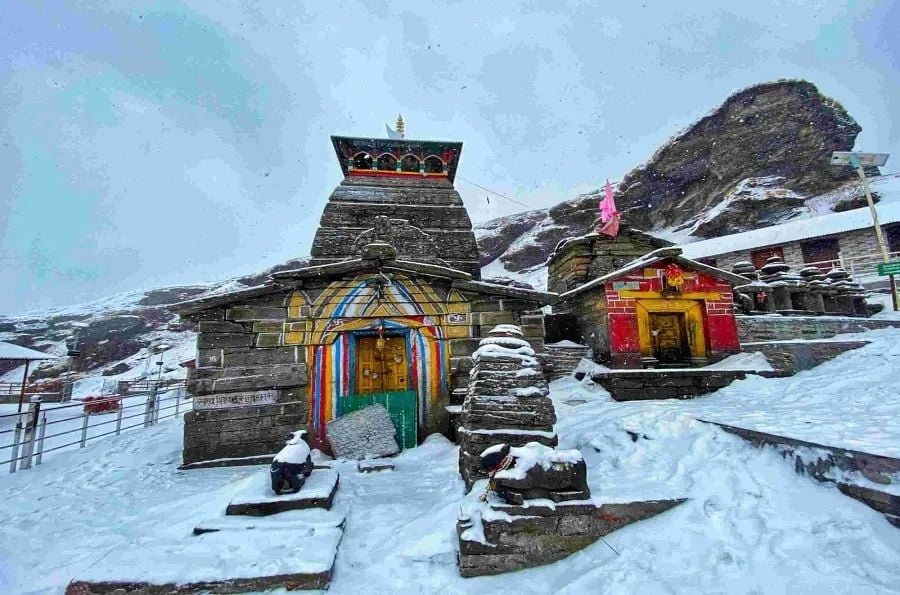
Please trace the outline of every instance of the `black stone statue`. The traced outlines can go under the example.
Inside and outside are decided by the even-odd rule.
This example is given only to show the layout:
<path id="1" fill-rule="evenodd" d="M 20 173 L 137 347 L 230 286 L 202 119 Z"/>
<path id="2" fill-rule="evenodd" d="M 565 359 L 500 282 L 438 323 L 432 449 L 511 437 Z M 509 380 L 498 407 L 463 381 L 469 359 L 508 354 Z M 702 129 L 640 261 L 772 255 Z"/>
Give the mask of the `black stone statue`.
<path id="1" fill-rule="evenodd" d="M 302 430 L 292 433 L 291 437 L 282 449 L 274 458 L 270 468 L 271 488 L 276 495 L 287 493 L 296 493 L 301 489 L 306 479 L 311 473 L 313 469 L 309 446 L 306 441 L 306 432 Z"/>

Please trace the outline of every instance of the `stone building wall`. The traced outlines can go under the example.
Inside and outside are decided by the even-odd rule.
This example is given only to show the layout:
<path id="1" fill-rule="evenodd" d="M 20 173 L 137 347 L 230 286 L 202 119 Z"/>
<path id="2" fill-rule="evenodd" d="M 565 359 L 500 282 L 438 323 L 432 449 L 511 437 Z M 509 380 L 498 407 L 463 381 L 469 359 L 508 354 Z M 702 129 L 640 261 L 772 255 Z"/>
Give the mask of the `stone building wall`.
<path id="1" fill-rule="evenodd" d="M 291 431 L 306 426 L 309 415 L 306 387 L 308 379 L 305 351 L 301 346 L 283 346 L 284 327 L 288 324 L 285 291 L 205 311 L 198 315 L 197 367 L 188 371 L 187 391 L 195 396 L 195 409 L 185 415 L 184 464 L 213 459 L 250 457 L 278 452 Z"/>
<path id="2" fill-rule="evenodd" d="M 543 346 L 544 326 L 539 302 L 485 293 L 486 284 L 435 278 L 414 280 L 407 275 L 389 272 L 395 283 L 427 309 L 426 315 L 392 315 L 384 310 L 357 313 L 349 317 L 335 310 L 341 303 L 368 302 L 367 294 L 356 294 L 352 291 L 368 291 L 367 278 L 382 279 L 378 272 L 332 279 L 315 277 L 302 280 L 302 289 L 287 289 L 206 309 L 194 315 L 198 320 L 197 368 L 189 372 L 188 389 L 195 397 L 195 409 L 186 415 L 184 463 L 214 459 L 259 456 L 277 452 L 290 432 L 300 428 L 308 429 L 314 441 L 324 434 L 324 425 L 338 414 L 336 402 L 340 395 L 348 394 L 348 385 L 332 382 L 332 377 L 348 378 L 356 369 L 344 373 L 333 367 L 344 362 L 355 332 L 370 332 L 383 322 L 394 330 L 413 329 L 413 338 L 425 326 L 442 329 L 439 333 L 421 339 L 417 371 L 410 388 L 417 387 L 417 407 L 424 419 L 418 435 L 449 431 L 449 404 L 462 404 L 474 353 L 480 339 L 497 324 L 516 324 L 538 349 Z M 404 301 L 389 309 L 392 313 L 408 311 L 409 304 Z M 448 322 L 451 315 L 462 316 L 463 324 Z M 322 361 L 315 375 L 308 372 Z M 498 291 L 526 293 L 499 287 Z"/>
<path id="3" fill-rule="evenodd" d="M 900 321 L 863 319 L 857 318 L 823 317 L 742 316 L 738 315 L 736 319 L 741 343 L 806 339 L 823 339 L 846 333 L 854 333 L 883 328 L 900 327 Z"/>
<path id="4" fill-rule="evenodd" d="M 783 251 L 785 263 L 798 270 L 805 266 L 801 246 L 804 242 L 832 238 L 838 238 L 839 249 L 843 256 L 852 258 L 867 255 L 880 254 L 880 250 L 874 230 L 870 228 L 863 228 L 829 236 L 824 236 L 778 245 L 774 245 L 770 247 L 780 247 Z M 709 257 L 715 260 L 716 266 L 729 271 L 735 263 L 742 261 L 751 261 L 751 252 L 756 250 L 743 250 L 715 255 Z M 892 226 L 883 226 L 886 234 Z"/>
<path id="5" fill-rule="evenodd" d="M 614 239 L 597 233 L 564 241 L 551 256 L 548 265 L 548 288 L 550 292 L 563 293 L 573 289 L 595 278 L 610 273 L 643 256 L 659 248 L 672 244 L 635 229 L 625 228 Z"/>

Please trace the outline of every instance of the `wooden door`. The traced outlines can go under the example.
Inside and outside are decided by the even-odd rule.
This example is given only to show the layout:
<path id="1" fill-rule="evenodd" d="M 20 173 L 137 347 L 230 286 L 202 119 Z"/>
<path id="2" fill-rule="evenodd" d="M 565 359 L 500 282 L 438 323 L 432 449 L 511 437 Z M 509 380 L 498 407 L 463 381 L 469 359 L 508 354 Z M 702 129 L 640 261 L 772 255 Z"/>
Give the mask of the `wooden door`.
<path id="1" fill-rule="evenodd" d="M 356 381 L 358 394 L 366 394 L 407 390 L 408 369 L 406 353 L 406 342 L 404 337 L 400 336 L 384 337 L 380 345 L 378 337 L 359 337 L 357 341 L 356 357 L 357 367 Z"/>
<path id="2" fill-rule="evenodd" d="M 687 360 L 685 322 L 684 313 L 660 313 L 650 312 L 649 318 L 651 338 L 654 349 L 654 355 L 661 363 L 673 363 Z"/>

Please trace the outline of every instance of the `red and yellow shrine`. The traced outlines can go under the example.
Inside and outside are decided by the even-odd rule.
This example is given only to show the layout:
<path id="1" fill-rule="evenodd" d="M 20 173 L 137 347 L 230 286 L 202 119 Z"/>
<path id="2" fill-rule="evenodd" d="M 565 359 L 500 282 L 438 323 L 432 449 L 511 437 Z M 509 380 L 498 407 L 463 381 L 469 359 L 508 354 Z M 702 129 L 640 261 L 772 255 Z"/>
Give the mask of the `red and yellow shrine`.
<path id="1" fill-rule="evenodd" d="M 596 359 L 616 368 L 633 368 L 662 366 L 705 365 L 741 351 L 733 306 L 733 286 L 744 283 L 744 279 L 731 273 L 682 257 L 680 248 L 668 247 L 656 250 L 560 295 L 560 302 L 554 306 L 554 312 L 570 312 L 577 319 L 582 341 L 592 347 Z"/>

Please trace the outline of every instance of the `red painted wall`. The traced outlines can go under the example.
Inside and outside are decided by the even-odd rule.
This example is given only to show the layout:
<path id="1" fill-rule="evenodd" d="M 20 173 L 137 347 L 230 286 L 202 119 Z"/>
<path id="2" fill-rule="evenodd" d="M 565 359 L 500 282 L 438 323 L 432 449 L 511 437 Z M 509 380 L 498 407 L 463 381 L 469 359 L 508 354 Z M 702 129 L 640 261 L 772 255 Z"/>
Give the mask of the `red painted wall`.
<path id="1" fill-rule="evenodd" d="M 731 283 L 706 274 L 681 267 L 688 274 L 681 293 L 708 292 L 718 292 L 721 299 L 704 301 L 704 333 L 706 337 L 708 353 L 715 359 L 741 351 L 734 311 Z M 639 367 L 641 358 L 636 307 L 636 298 L 621 298 L 611 282 L 604 286 L 609 322 L 608 327 L 611 362 L 614 366 Z M 663 281 L 661 272 L 655 277 L 645 277 L 643 269 L 615 280 L 638 285 L 630 291 L 663 291 Z M 669 263 L 664 261 L 648 267 L 660 271 Z"/>

